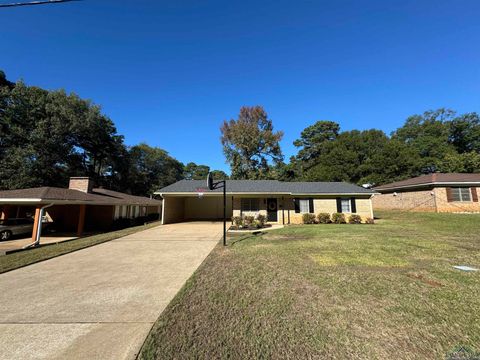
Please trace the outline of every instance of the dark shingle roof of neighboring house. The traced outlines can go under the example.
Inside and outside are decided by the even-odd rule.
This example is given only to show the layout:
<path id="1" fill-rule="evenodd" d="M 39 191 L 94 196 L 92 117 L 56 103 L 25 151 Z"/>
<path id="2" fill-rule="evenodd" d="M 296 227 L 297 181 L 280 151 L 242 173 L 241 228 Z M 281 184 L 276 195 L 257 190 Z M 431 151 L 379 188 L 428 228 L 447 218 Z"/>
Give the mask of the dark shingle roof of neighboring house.
<path id="1" fill-rule="evenodd" d="M 156 199 L 152 199 L 145 197 L 132 195 L 111 190 L 102 188 L 94 188 L 92 192 L 93 195 L 99 195 L 106 199 L 116 199 L 125 203 L 134 204 L 148 205 L 157 206 L 162 202 Z"/>
<path id="2" fill-rule="evenodd" d="M 7 202 L 12 200 L 35 203 L 42 202 L 62 203 L 69 202 L 73 202 L 81 204 L 116 205 L 146 205 L 159 206 L 161 201 L 122 193 L 100 188 L 93 189 L 91 193 L 85 193 L 81 191 L 77 190 L 53 187 L 39 187 L 37 188 L 32 188 L 0 191 L 0 202 Z"/>
<path id="3" fill-rule="evenodd" d="M 388 190 L 405 189 L 418 187 L 425 186 L 440 185 L 459 184 L 473 184 L 477 183 L 480 184 L 480 173 L 473 174 L 459 173 L 431 173 L 433 174 L 424 175 L 416 177 L 379 186 L 374 188 L 375 191 Z"/>
<path id="4" fill-rule="evenodd" d="M 264 193 L 268 194 L 272 193 L 290 194 L 294 195 L 299 194 L 364 194 L 366 195 L 375 193 L 373 191 L 359 186 L 343 182 L 283 182 L 275 180 L 227 180 L 227 193 Z M 205 180 L 182 180 L 165 187 L 155 193 L 158 194 L 164 194 L 210 192 L 223 192 L 221 188 L 208 192 Z"/>

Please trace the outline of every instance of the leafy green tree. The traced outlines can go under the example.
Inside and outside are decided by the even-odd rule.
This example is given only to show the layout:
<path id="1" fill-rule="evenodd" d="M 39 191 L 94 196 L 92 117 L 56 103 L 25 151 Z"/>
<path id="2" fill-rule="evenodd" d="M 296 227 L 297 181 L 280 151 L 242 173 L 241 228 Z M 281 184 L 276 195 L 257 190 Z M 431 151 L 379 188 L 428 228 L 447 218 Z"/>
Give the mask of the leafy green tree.
<path id="1" fill-rule="evenodd" d="M 280 147 L 280 142 L 284 133 L 280 131 L 274 132 L 272 120 L 269 119 L 263 107 L 259 106 L 241 107 L 238 119 L 232 119 L 229 121 L 224 121 L 221 130 L 221 141 L 226 158 L 230 165 L 233 179 L 265 179 L 271 176 L 270 172 L 271 168 L 270 164 L 272 161 L 274 165 L 283 160 L 283 156 Z"/>
<path id="2" fill-rule="evenodd" d="M 330 138 L 321 143 L 315 156 L 306 161 L 300 156 L 294 159 L 298 179 L 310 181 L 345 181 L 361 184 L 365 183 L 378 184 L 402 179 L 418 172 L 418 162 L 419 158 L 412 148 L 400 141 L 390 139 L 383 131 L 373 129 L 362 131 L 356 130 L 336 133 L 335 138 Z"/>
<path id="3" fill-rule="evenodd" d="M 361 176 L 356 183 L 363 184 L 371 184 L 378 185 L 400 180 L 415 176 L 420 175 L 419 156 L 413 148 L 397 140 L 390 139 L 384 143 L 382 148 L 368 157 L 361 166 Z"/>
<path id="4" fill-rule="evenodd" d="M 69 118 L 65 114 L 65 103 L 59 94 L 34 87 L 29 87 L 19 81 L 8 95 L 8 105 L 3 109 L 1 118 L 2 128 L 2 146 L 0 162 L 0 188 L 16 188 L 48 185 L 57 186 L 64 185 L 67 177 L 68 159 L 72 152 L 73 146 L 70 135 Z M 4 94 L 6 87 L 2 89 Z"/>
<path id="5" fill-rule="evenodd" d="M 99 108 L 73 94 L 67 94 L 63 91 L 49 91 L 36 87 L 30 87 L 20 81 L 12 89 L 6 86 L 0 87 L 0 127 L 1 131 L 0 142 L 0 188 L 7 189 L 40 186 L 65 186 L 68 182 L 68 177 L 73 175 L 92 176 L 99 186 L 111 183 L 118 184 L 111 178 L 117 174 L 113 165 L 124 150 L 123 137 L 117 134 L 113 122 L 101 113 Z"/>
<path id="6" fill-rule="evenodd" d="M 403 126 L 392 133 L 392 138 L 401 141 L 415 149 L 420 157 L 420 166 L 424 172 L 432 172 L 438 170 L 442 160 L 447 154 L 453 154 L 456 148 L 449 142 L 449 127 L 447 123 L 455 118 L 455 112 L 447 109 L 440 109 L 433 111 L 428 111 L 421 115 L 414 115 L 409 117 Z"/>
<path id="7" fill-rule="evenodd" d="M 128 188 L 131 193 L 138 195 L 147 196 L 160 189 L 183 178 L 184 165 L 173 158 L 164 150 L 156 147 L 152 147 L 142 142 L 141 144 L 131 147 L 129 151 L 129 165 Z"/>
<path id="8" fill-rule="evenodd" d="M 297 147 L 301 148 L 298 153 L 297 158 L 304 162 L 308 162 L 314 159 L 320 155 L 322 151 L 322 147 L 326 142 L 330 142 L 335 140 L 339 134 L 340 130 L 340 125 L 332 121 L 317 121 L 314 125 L 310 126 L 303 130 L 299 139 L 295 140 L 293 144 Z"/>
<path id="9" fill-rule="evenodd" d="M 470 151 L 472 152 L 457 154 L 459 153 L 447 154 L 442 161 L 439 166 L 439 171 L 444 172 L 472 173 L 476 173 L 480 172 L 480 153 L 474 151 Z"/>
<path id="10" fill-rule="evenodd" d="M 124 149 L 123 136 L 117 134 L 117 130 L 112 120 L 102 114 L 100 108 L 76 97 L 71 95 L 71 101 L 73 105 L 78 105 L 72 110 L 83 108 L 82 117 L 71 117 L 76 120 L 72 122 L 72 135 L 75 145 L 75 154 L 77 157 L 76 168 L 76 172 L 89 176 L 94 179 L 96 183 L 102 183 L 114 170 L 112 167 L 115 159 L 120 156 Z"/>
<path id="11" fill-rule="evenodd" d="M 15 85 L 16 84 L 8 80 L 7 79 L 5 74 L 4 71 L 0 70 L 0 87 L 6 87 L 12 90 Z"/>
<path id="12" fill-rule="evenodd" d="M 188 180 L 197 180 L 206 179 L 207 176 L 210 171 L 210 167 L 205 165 L 198 165 L 193 162 L 189 162 L 191 163 L 186 164 L 184 168 L 184 178 Z"/>
<path id="13" fill-rule="evenodd" d="M 451 143 L 460 154 L 472 152 L 480 153 L 480 116 L 474 112 L 461 115 L 446 123 L 449 130 L 449 143 Z"/>
<path id="14" fill-rule="evenodd" d="M 229 179 L 229 177 L 224 171 L 220 170 L 212 170 L 211 173 L 213 177 L 214 180 L 224 180 Z"/>

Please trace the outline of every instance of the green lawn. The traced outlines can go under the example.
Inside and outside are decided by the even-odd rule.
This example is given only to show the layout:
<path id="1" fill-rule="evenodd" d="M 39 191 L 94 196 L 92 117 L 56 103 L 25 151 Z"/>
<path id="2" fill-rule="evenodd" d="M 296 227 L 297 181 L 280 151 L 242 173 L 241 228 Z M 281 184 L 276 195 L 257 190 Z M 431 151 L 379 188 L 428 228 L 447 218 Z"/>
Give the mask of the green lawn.
<path id="1" fill-rule="evenodd" d="M 374 225 L 320 225 L 292 226 L 260 236 L 230 239 L 230 246 L 216 248 L 163 313 L 147 339 L 140 355 L 141 359 L 166 359 L 217 358 L 244 359 L 248 358 L 303 359 L 309 358 L 400 359 L 441 359 L 454 347 L 464 344 L 480 350 L 480 273 L 468 273 L 452 269 L 452 265 L 462 264 L 480 267 L 480 215 L 403 213 L 386 212 L 377 214 L 381 219 Z"/>
<path id="2" fill-rule="evenodd" d="M 140 231 L 157 226 L 161 223 L 157 221 L 146 225 L 133 227 L 111 232 L 99 234 L 78 239 L 32 249 L 0 256 L 0 274 L 9 271 L 38 262 L 53 258 L 62 255 L 88 247 L 112 240 Z"/>

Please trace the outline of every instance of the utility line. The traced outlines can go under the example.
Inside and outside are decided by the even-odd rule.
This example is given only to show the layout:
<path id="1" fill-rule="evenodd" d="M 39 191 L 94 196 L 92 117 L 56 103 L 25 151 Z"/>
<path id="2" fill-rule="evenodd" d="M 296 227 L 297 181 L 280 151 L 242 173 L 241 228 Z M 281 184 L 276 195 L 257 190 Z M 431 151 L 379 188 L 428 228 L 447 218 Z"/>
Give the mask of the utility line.
<path id="1" fill-rule="evenodd" d="M 68 2 L 79 1 L 83 1 L 81 0 L 46 0 L 42 1 L 38 1 L 24 2 L 12 3 L 4 4 L 0 4 L 0 8 L 5 7 L 13 7 L 28 6 L 39 5 L 54 4 Z"/>

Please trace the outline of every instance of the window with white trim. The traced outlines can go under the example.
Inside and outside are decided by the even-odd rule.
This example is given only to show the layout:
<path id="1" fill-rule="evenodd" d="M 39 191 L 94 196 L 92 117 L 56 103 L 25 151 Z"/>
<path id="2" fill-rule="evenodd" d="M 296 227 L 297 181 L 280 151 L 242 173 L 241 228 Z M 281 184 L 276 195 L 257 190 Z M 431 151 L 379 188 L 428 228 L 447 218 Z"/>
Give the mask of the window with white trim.
<path id="1" fill-rule="evenodd" d="M 257 198 L 242 198 L 241 201 L 241 211 L 244 212 L 258 212 L 259 210 L 259 199 Z"/>
<path id="2" fill-rule="evenodd" d="M 298 199 L 299 203 L 300 213 L 308 213 L 310 212 L 310 208 L 309 199 Z"/>
<path id="3" fill-rule="evenodd" d="M 472 200 L 471 192 L 470 188 L 463 188 L 457 187 L 459 188 L 451 188 L 452 201 L 461 202 L 471 202 Z"/>
<path id="4" fill-rule="evenodd" d="M 351 200 L 349 199 L 341 199 L 341 212 L 344 213 L 351 213 Z"/>

